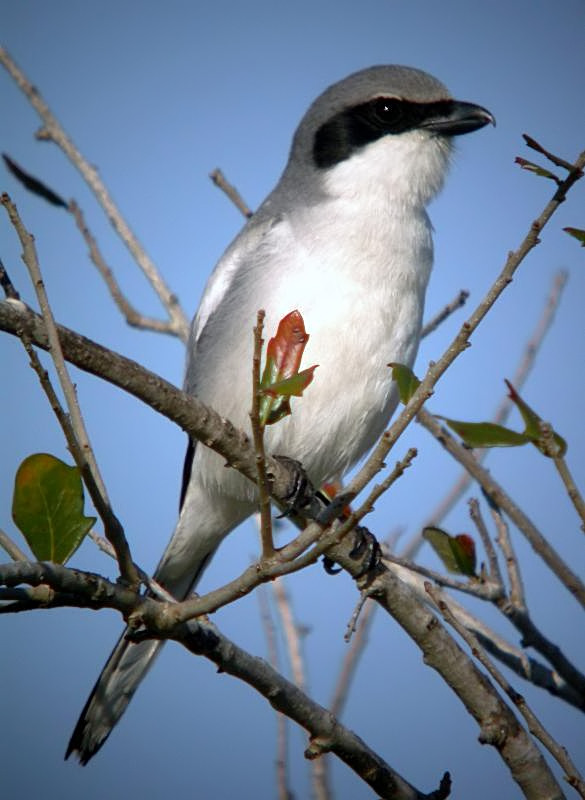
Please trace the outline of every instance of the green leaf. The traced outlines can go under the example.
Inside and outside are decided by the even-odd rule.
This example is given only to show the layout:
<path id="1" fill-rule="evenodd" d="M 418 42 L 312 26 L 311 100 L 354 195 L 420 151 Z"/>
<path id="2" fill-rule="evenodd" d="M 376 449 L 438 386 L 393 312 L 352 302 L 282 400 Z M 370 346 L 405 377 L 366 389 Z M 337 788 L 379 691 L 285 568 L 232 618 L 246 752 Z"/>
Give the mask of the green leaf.
<path id="1" fill-rule="evenodd" d="M 552 430 L 552 437 L 555 447 L 555 453 L 550 453 L 550 443 L 543 441 L 542 428 L 544 423 L 540 416 L 522 399 L 510 382 L 506 379 L 505 383 L 509 391 L 509 396 L 519 410 L 525 424 L 525 429 L 524 434 L 541 453 L 548 457 L 559 456 L 564 456 L 567 450 L 568 445 L 564 438 Z"/>
<path id="2" fill-rule="evenodd" d="M 440 528 L 429 526 L 424 529 L 422 536 L 429 542 L 447 570 L 452 573 L 476 578 L 476 561 L 475 544 L 472 538 L 466 534 L 460 534 L 456 536 L 451 536 Z"/>
<path id="3" fill-rule="evenodd" d="M 523 445 L 532 441 L 530 437 L 494 423 L 486 422 L 468 422 L 450 419 L 439 415 L 438 418 L 444 420 L 451 429 L 458 434 L 467 446 L 471 448 L 510 447 Z"/>
<path id="4" fill-rule="evenodd" d="M 547 178 L 552 180 L 558 184 L 560 184 L 560 179 L 555 174 L 544 168 L 519 156 L 515 158 L 515 162 L 519 164 L 522 168 L 535 174 L 541 177 Z"/>
<path id="5" fill-rule="evenodd" d="M 300 396 L 312 380 L 316 365 L 298 373 L 304 349 L 310 336 L 305 331 L 303 318 L 299 311 L 295 310 L 286 315 L 280 322 L 275 336 L 269 340 L 266 353 L 266 362 L 259 388 L 261 395 L 259 416 L 261 425 L 273 424 L 291 413 L 290 396 Z"/>
<path id="6" fill-rule="evenodd" d="M 573 237 L 579 241 L 582 247 L 585 247 L 585 230 L 572 227 L 566 227 L 562 229 Z"/>
<path id="7" fill-rule="evenodd" d="M 392 379 L 397 383 L 400 401 L 405 405 L 407 404 L 420 384 L 420 380 L 416 376 L 410 368 L 402 364 L 392 362 L 388 364 L 392 369 Z"/>
<path id="8" fill-rule="evenodd" d="M 288 378 L 276 382 L 259 390 L 262 394 L 274 397 L 279 396 L 291 397 L 292 396 L 301 397 L 305 388 L 310 384 L 313 379 L 316 366 L 312 366 Z"/>
<path id="9" fill-rule="evenodd" d="M 35 557 L 39 560 L 46 560 L 61 564 L 68 560 L 96 521 L 96 517 L 86 517 L 83 513 L 84 502 L 82 481 L 77 467 L 71 466 L 48 454 L 32 454 L 22 462 L 16 473 L 12 510 L 14 522 L 23 534 Z"/>

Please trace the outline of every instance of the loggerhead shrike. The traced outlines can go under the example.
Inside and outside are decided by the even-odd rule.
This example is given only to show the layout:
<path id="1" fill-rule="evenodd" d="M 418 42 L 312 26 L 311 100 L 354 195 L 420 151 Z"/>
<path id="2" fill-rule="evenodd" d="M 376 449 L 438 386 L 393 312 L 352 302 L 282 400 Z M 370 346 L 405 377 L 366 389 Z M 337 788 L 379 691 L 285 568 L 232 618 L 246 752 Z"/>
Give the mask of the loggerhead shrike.
<path id="1" fill-rule="evenodd" d="M 495 120 L 484 107 L 454 100 L 441 82 L 420 70 L 398 66 L 377 66 L 358 72 L 331 86 L 309 107 L 294 136 L 288 162 L 278 184 L 220 259 L 208 282 L 191 329 L 184 388 L 245 430 L 249 423 L 252 330 L 258 308 L 266 310 L 265 331 L 272 336 L 281 318 L 298 308 L 310 335 L 303 364 L 319 364 L 318 373 L 291 415 L 266 430 L 266 449 L 301 461 L 315 487 L 330 477 L 343 475 L 370 448 L 386 427 L 399 399 L 387 365 L 391 361 L 412 366 L 419 342 L 424 299 L 433 259 L 432 228 L 425 208 L 444 183 L 454 136 L 474 131 Z M 235 470 L 225 469 L 223 458 L 202 445 L 190 444 L 187 455 L 180 518 L 154 577 L 180 600 L 190 593 L 224 537 L 255 510 L 255 487 Z M 71 737 L 66 757 L 75 752 L 83 765 L 92 757 L 108 737 L 160 649 L 162 641 L 129 642 L 122 635 L 99 678 Z"/>

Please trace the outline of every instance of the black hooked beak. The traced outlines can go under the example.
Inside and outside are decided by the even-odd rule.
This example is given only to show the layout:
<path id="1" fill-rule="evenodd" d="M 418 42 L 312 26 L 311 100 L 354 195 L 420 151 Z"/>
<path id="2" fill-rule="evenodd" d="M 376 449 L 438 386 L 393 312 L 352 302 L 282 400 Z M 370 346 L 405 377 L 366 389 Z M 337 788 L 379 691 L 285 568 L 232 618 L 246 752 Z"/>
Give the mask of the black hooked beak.
<path id="1" fill-rule="evenodd" d="M 477 130 L 488 124 L 496 124 L 494 116 L 486 109 L 481 106 L 471 103 L 453 100 L 446 100 L 433 104 L 437 113 L 431 113 L 423 123 L 421 127 L 443 136 L 454 136 L 469 133 Z"/>

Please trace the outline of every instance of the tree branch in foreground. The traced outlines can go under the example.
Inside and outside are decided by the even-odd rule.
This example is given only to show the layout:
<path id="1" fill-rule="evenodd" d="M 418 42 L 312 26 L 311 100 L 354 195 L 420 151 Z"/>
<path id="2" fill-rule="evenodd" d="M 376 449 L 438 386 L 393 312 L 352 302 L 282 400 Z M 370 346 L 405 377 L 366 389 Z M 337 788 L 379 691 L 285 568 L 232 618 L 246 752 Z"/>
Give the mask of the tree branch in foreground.
<path id="1" fill-rule="evenodd" d="M 456 616 L 451 613 L 443 593 L 428 582 L 425 587 L 445 619 L 468 644 L 477 660 L 485 667 L 494 680 L 498 683 L 525 718 L 533 735 L 537 737 L 566 772 L 565 779 L 585 799 L 585 784 L 565 748 L 561 747 L 548 733 L 528 706 L 522 696 L 516 692 L 506 679 L 495 667 L 483 651 L 477 639 L 463 626 L 458 623 Z"/>
<path id="2" fill-rule="evenodd" d="M 146 596 L 138 599 L 149 621 L 147 627 L 134 635 L 136 639 L 155 638 L 174 639 L 195 654 L 204 656 L 215 663 L 219 669 L 247 683 L 266 698 L 274 708 L 304 727 L 310 735 L 311 742 L 305 753 L 307 758 L 316 758 L 325 752 L 333 752 L 382 797 L 394 800 L 422 800 L 449 796 L 443 793 L 424 794 L 415 789 L 387 764 L 356 735 L 336 720 L 331 713 L 310 699 L 296 686 L 284 678 L 262 659 L 252 656 L 220 633 L 214 625 L 194 622 L 182 623 L 169 627 L 164 605 Z M 75 605 L 92 608 L 114 608 L 130 618 L 136 606 L 137 596 L 131 589 L 110 582 L 98 575 L 68 568 L 46 562 L 35 564 L 16 562 L 0 566 L 0 583 L 10 587 L 24 583 L 34 586 L 46 584 L 70 600 L 57 605 L 73 605 L 71 598 L 77 598 Z"/>

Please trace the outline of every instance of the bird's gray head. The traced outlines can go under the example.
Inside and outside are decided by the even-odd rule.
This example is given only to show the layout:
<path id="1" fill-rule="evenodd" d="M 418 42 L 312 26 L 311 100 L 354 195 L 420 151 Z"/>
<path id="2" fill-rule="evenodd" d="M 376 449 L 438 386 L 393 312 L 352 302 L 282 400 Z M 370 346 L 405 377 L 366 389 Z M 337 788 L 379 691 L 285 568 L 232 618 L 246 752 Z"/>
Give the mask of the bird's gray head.
<path id="1" fill-rule="evenodd" d="M 445 86 L 433 76 L 413 68 L 392 65 L 372 67 L 355 73 L 325 90 L 308 109 L 295 134 L 285 175 L 297 181 L 303 175 L 318 179 L 319 190 L 331 195 L 376 191 L 391 192 L 400 203 L 425 205 L 441 187 L 452 146 L 452 137 L 479 129 L 494 120 L 490 112 L 478 105 L 454 100 Z"/>

